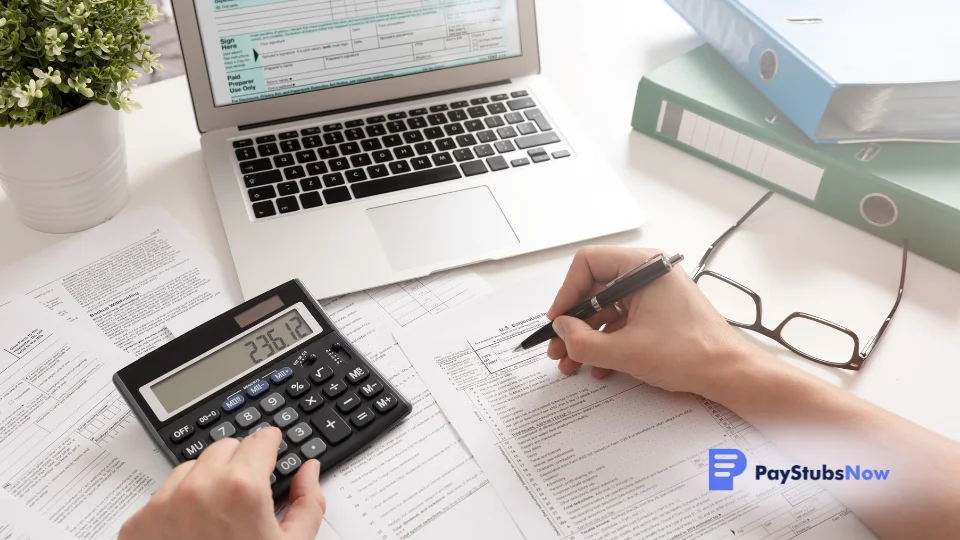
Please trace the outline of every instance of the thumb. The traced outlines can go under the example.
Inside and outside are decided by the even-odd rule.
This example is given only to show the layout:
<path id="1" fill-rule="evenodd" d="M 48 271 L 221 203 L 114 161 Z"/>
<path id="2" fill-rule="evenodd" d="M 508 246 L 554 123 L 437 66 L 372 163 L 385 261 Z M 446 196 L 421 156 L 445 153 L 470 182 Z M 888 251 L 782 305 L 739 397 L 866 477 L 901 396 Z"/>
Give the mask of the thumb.
<path id="1" fill-rule="evenodd" d="M 594 329 L 585 322 L 579 319 L 567 316 L 560 316 L 553 323 L 554 330 L 566 346 L 567 354 L 573 361 L 591 366 L 612 369 L 620 369 L 617 364 L 617 360 L 620 356 L 617 337 L 613 334 L 604 333 Z"/>
<path id="2" fill-rule="evenodd" d="M 316 536 L 322 522 L 326 506 L 326 502 L 319 485 L 320 462 L 316 460 L 309 460 L 302 466 L 291 483 L 289 495 L 290 505 L 281 524 L 286 540 L 313 540 Z"/>

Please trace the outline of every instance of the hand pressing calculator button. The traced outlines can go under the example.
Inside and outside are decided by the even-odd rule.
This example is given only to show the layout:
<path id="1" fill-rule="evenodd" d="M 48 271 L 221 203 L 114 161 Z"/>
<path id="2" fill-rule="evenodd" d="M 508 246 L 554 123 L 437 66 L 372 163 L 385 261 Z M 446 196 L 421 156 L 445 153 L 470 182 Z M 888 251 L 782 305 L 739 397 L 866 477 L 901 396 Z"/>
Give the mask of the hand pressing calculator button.
<path id="1" fill-rule="evenodd" d="M 276 469 L 279 474 L 283 476 L 287 476 L 293 474 L 302 464 L 302 462 L 296 454 L 288 454 L 277 461 Z"/>
<path id="2" fill-rule="evenodd" d="M 286 497 L 297 470 L 309 459 L 323 459 L 322 476 L 370 445 L 411 412 L 411 406 L 329 320 L 314 298 L 298 281 L 291 281 L 248 301 L 164 345 L 121 369 L 113 379 L 119 390 L 166 457 L 175 465 L 198 458 L 206 449 L 230 437 L 238 441 L 267 427 L 278 427 L 281 434 L 274 473 L 269 475 L 273 497 L 279 501 Z"/>

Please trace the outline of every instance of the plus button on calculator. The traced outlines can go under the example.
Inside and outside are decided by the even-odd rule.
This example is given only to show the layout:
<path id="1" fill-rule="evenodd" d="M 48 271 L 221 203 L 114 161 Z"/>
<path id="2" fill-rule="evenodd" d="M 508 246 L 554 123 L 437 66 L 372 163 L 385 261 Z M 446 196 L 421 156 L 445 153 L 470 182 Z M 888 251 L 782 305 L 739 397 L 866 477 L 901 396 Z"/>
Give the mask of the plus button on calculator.
<path id="1" fill-rule="evenodd" d="M 293 475 L 307 459 L 319 459 L 326 474 L 409 415 L 412 405 L 350 344 L 325 315 L 317 303 L 296 279 L 255 298 L 203 324 L 121 369 L 114 377 L 115 384 L 164 455 L 175 465 L 196 458 L 216 441 L 230 437 L 240 439 L 271 425 L 280 429 L 283 435 L 271 481 L 275 499 L 285 498 Z"/>

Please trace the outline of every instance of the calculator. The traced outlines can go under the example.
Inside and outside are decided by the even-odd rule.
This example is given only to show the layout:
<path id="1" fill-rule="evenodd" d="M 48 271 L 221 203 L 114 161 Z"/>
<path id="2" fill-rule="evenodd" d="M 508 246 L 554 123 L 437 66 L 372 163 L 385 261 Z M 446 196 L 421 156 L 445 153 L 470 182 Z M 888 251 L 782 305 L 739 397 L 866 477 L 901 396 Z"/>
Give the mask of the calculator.
<path id="1" fill-rule="evenodd" d="M 284 284 L 214 318 L 144 356 L 117 372 L 112 380 L 167 459 L 174 465 L 197 458 L 210 444 L 227 437 L 240 439 L 268 426 L 277 426 L 283 433 L 275 469 L 270 478 L 274 499 L 286 497 L 292 477 L 306 459 L 316 458 L 322 463 L 322 472 L 327 473 L 392 428 L 412 410 L 410 403 L 343 337 L 298 279 Z"/>

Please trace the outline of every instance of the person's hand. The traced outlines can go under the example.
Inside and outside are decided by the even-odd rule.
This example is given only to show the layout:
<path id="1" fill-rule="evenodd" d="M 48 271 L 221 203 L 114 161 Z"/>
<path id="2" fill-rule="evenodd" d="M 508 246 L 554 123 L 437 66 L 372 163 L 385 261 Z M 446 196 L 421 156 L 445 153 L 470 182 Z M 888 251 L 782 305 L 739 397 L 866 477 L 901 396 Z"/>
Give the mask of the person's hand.
<path id="1" fill-rule="evenodd" d="M 750 355 L 740 354 L 750 347 L 714 308 L 682 268 L 676 267 L 668 274 L 621 301 L 625 314 L 621 316 L 614 308 L 605 309 L 586 322 L 561 315 L 579 303 L 603 290 L 610 281 L 659 252 L 655 250 L 613 247 L 591 246 L 580 250 L 576 255 L 563 284 L 547 314 L 560 338 L 551 340 L 546 354 L 558 362 L 559 369 L 566 375 L 574 374 L 582 364 L 592 366 L 592 375 L 601 379 L 614 370 L 624 372 L 650 384 L 669 390 L 705 394 L 716 378 L 734 362 L 746 360 Z M 605 324 L 603 332 L 596 330 Z"/>
<path id="2" fill-rule="evenodd" d="M 281 524 L 275 518 L 269 478 L 275 466 L 282 434 L 276 427 L 267 427 L 240 441 L 230 438 L 222 439 L 205 450 L 198 459 L 179 465 L 154 494 L 148 504 L 129 519 L 120 530 L 118 540 L 314 540 L 327 505 L 318 483 L 320 463 L 313 459 L 303 464 L 292 482 L 289 496 L 290 506 Z"/>

